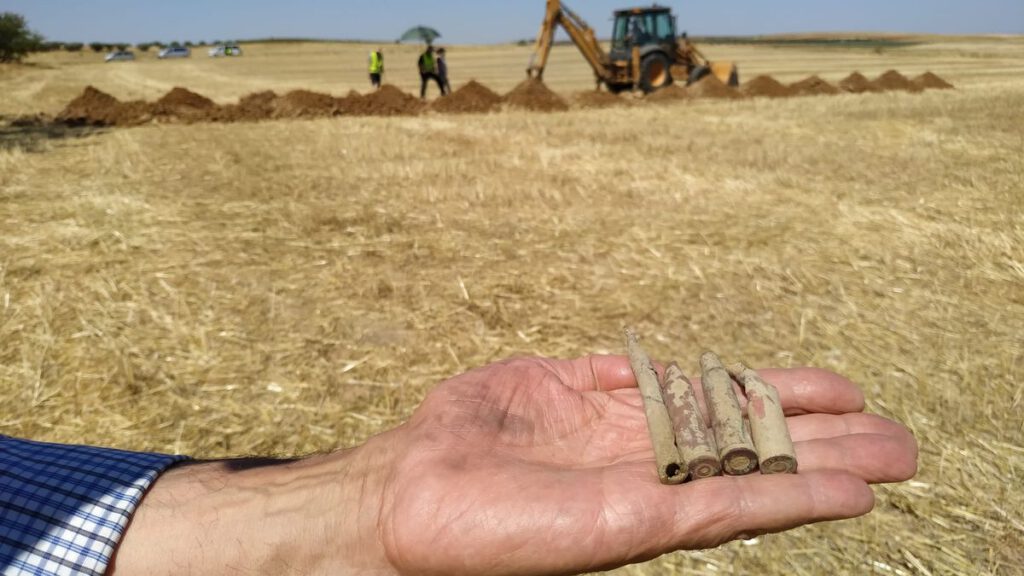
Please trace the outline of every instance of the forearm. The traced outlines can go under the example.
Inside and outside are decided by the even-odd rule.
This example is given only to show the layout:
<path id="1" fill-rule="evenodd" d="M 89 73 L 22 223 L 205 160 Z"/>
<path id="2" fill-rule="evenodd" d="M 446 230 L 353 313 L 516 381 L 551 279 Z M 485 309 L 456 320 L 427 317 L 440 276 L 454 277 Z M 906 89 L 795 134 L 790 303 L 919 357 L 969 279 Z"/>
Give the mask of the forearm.
<path id="1" fill-rule="evenodd" d="M 373 452 L 385 443 L 372 442 L 357 449 L 285 463 L 243 460 L 189 464 L 169 470 L 154 485 L 138 509 L 121 542 L 108 574 L 124 575 L 141 574 L 305 574 L 389 573 L 376 532 L 381 494 L 386 478 L 387 451 Z"/>

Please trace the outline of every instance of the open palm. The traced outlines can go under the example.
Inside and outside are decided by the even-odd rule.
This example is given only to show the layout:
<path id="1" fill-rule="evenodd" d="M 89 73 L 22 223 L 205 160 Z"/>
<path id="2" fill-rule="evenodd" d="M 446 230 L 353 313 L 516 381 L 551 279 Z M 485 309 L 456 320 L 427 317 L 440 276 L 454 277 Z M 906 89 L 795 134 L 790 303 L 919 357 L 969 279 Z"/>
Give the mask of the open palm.
<path id="1" fill-rule="evenodd" d="M 783 530 L 811 522 L 860 516 L 871 510 L 874 496 L 867 483 L 900 481 L 910 478 L 916 470 L 916 443 L 905 427 L 883 418 L 861 413 L 864 398 L 855 386 L 838 375 L 817 369 L 763 370 L 762 375 L 778 388 L 800 461 L 800 475 L 710 478 L 680 486 L 663 486 L 658 481 L 640 396 L 627 359 L 615 356 L 594 356 L 568 361 L 533 358 L 512 360 L 482 367 L 442 383 L 427 398 L 408 423 L 392 432 L 402 451 L 386 487 L 380 518 L 380 538 L 390 562 L 400 573 L 557 574 L 598 570 L 649 559 L 672 550 L 706 548 L 746 535 Z"/>

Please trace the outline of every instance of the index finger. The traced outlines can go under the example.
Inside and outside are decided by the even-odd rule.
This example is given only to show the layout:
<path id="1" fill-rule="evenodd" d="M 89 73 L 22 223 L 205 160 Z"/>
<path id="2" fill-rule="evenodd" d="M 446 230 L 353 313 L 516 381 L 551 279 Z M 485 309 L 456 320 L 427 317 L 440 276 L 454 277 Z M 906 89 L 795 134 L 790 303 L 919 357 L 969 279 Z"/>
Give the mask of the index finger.
<path id="1" fill-rule="evenodd" d="M 822 413 L 839 414 L 864 411 L 864 397 L 862 391 L 848 379 L 832 371 L 816 368 L 793 368 L 789 369 L 769 369 L 757 370 L 762 378 L 778 390 L 781 402 L 787 415 L 796 415 L 810 413 Z M 580 392 L 599 391 L 603 392 L 636 387 L 636 382 L 627 356 L 618 355 L 592 355 L 572 360 L 551 360 L 549 365 L 567 385 Z M 703 392 L 699 378 L 694 378 L 694 388 L 699 399 L 703 402 Z"/>

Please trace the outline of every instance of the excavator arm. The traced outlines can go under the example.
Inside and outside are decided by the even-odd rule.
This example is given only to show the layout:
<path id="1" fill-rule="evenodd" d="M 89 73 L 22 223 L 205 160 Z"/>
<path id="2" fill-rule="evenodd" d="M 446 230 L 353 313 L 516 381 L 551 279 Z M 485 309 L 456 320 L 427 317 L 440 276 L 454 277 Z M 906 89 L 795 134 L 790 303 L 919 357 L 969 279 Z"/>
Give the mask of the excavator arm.
<path id="1" fill-rule="evenodd" d="M 676 57 L 676 62 L 685 66 L 688 74 L 695 69 L 702 69 L 714 75 L 723 83 L 734 87 L 739 85 L 738 69 L 734 62 L 726 61 L 711 61 L 684 35 L 677 44 Z"/>
<path id="2" fill-rule="evenodd" d="M 546 13 L 536 40 L 534 51 L 527 73 L 529 77 L 542 79 L 554 40 L 556 30 L 559 25 L 564 29 L 594 71 L 595 75 L 599 80 L 606 81 L 610 79 L 608 67 L 608 57 L 601 47 L 592 28 L 577 14 L 564 5 L 560 0 L 547 0 Z"/>

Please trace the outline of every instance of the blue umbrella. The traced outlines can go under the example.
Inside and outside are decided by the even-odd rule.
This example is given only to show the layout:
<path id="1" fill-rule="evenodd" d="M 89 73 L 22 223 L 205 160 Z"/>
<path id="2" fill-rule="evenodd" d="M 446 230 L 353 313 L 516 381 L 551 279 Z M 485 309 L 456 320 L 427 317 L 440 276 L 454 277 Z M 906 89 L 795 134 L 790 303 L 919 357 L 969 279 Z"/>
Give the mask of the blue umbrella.
<path id="1" fill-rule="evenodd" d="M 437 38 L 442 35 L 435 29 L 423 26 L 416 26 L 408 30 L 400 36 L 400 41 L 422 41 L 429 45 Z"/>

